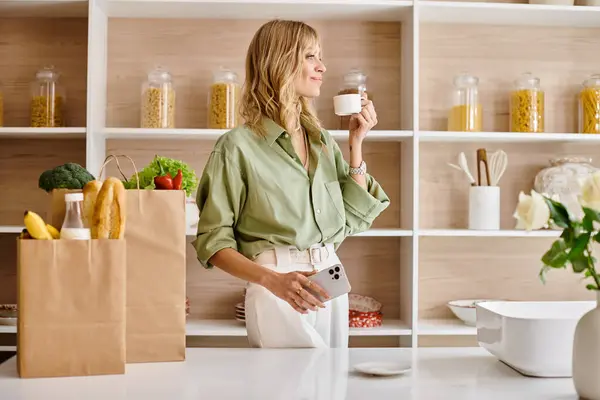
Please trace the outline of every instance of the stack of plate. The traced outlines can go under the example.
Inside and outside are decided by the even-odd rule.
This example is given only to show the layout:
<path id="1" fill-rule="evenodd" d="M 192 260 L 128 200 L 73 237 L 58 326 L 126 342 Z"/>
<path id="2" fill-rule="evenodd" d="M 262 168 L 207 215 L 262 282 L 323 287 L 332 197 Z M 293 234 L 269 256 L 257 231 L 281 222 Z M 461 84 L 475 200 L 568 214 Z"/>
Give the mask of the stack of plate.
<path id="1" fill-rule="evenodd" d="M 245 306 L 244 302 L 239 302 L 241 303 L 236 304 L 235 309 L 235 318 L 236 320 L 241 322 L 245 322 Z"/>
<path id="2" fill-rule="evenodd" d="M 0 304 L 0 325 L 17 325 L 17 304 Z"/>

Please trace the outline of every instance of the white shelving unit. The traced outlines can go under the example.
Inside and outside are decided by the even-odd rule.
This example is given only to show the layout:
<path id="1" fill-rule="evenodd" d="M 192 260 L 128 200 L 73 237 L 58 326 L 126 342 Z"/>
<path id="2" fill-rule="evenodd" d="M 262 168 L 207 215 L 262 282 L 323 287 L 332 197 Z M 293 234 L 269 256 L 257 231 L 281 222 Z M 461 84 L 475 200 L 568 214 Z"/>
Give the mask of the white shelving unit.
<path id="1" fill-rule="evenodd" d="M 550 6 L 523 4 L 439 1 L 360 0 L 125 0 L 55 1 L 0 0 L 0 16 L 30 16 L 65 17 L 88 16 L 87 126 L 80 128 L 48 129 L 16 128 L 0 128 L 0 138 L 59 139 L 69 137 L 86 137 L 86 167 L 91 171 L 98 171 L 105 157 L 107 140 L 146 140 L 161 139 L 211 141 L 223 134 L 223 130 L 197 129 L 163 129 L 115 128 L 106 126 L 107 104 L 107 54 L 108 20 L 112 18 L 143 18 L 251 19 L 287 18 L 305 20 L 402 21 L 402 73 L 401 92 L 402 108 L 397 111 L 402 117 L 402 129 L 374 131 L 368 135 L 368 140 L 375 142 L 403 142 L 402 171 L 408 171 L 409 181 L 403 181 L 403 223 L 409 229 L 374 229 L 357 236 L 374 238 L 395 237 L 408 241 L 408 251 L 399 256 L 402 272 L 402 287 L 410 289 L 397 295 L 408 316 L 403 320 L 386 320 L 383 327 L 375 329 L 352 330 L 352 336 L 409 336 L 412 346 L 417 346 L 418 335 L 475 335 L 475 329 L 462 324 L 457 320 L 421 319 L 419 315 L 419 251 L 421 238 L 500 238 L 549 238 L 559 236 L 559 231 L 526 232 L 514 230 L 478 231 L 455 229 L 420 229 L 420 177 L 421 147 L 430 143 L 508 143 L 561 144 L 584 143 L 592 145 L 600 144 L 600 135 L 581 135 L 570 133 L 523 134 L 508 132 L 453 132 L 420 130 L 420 28 L 423 23 L 499 25 L 510 27 L 536 26 L 562 28 L 600 28 L 600 7 L 566 6 Z M 187 334 L 195 336 L 245 336 L 243 325 L 233 320 L 189 320 Z M 0 233 L 19 233 L 22 227 L 0 226 Z M 343 131 L 331 131 L 336 140 L 344 141 L 348 134 Z M 10 327 L 0 327 L 0 332 L 15 331 Z M 186 234 L 193 236 L 196 232 L 190 229 Z"/>
<path id="2" fill-rule="evenodd" d="M 207 320 L 188 319 L 186 323 L 186 335 L 189 337 L 198 337 L 213 336 L 242 337 L 246 336 L 246 331 L 244 323 L 233 319 Z M 350 336 L 411 336 L 411 329 L 399 320 L 386 320 L 380 327 L 370 328 L 350 328 Z M 18 327 L 9 325 L 0 325 L 0 334 L 5 333 L 16 333 Z"/>

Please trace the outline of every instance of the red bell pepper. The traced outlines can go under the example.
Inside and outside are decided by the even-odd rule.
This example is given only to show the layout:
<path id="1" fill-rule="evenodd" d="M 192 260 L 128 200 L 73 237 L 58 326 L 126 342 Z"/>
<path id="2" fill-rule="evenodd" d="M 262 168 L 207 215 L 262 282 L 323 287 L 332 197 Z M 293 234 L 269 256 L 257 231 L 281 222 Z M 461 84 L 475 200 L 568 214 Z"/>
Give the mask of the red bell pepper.
<path id="1" fill-rule="evenodd" d="M 159 160 L 157 158 L 157 163 L 159 167 L 160 171 L 160 175 L 154 176 L 154 182 L 156 189 L 161 190 L 173 190 L 173 179 L 170 174 L 165 172 Z"/>
<path id="2" fill-rule="evenodd" d="M 177 174 L 173 179 L 172 184 L 173 182 L 173 189 L 176 190 L 181 190 L 182 182 L 182 173 L 181 169 L 178 169 L 178 173 Z"/>

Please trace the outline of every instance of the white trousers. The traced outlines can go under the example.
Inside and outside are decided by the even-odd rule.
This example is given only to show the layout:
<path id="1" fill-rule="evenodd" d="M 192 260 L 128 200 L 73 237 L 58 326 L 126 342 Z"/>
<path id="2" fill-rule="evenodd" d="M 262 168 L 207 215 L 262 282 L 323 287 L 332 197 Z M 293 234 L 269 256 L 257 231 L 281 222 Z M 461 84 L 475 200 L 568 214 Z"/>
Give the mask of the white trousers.
<path id="1" fill-rule="evenodd" d="M 249 283 L 247 287 L 245 302 L 245 319 L 249 342 L 252 347 L 271 348 L 347 348 L 349 327 L 348 295 L 344 295 L 325 302 L 325 308 L 319 308 L 315 311 L 308 310 L 308 314 L 302 314 L 297 311 L 285 301 L 279 298 L 260 285 Z M 276 262 L 262 263 L 260 255 L 255 261 L 268 268 L 284 273 L 295 271 L 313 271 L 313 264 L 295 262 L 288 247 L 277 247 L 275 250 Z M 330 246 L 329 257 L 314 265 L 315 269 L 320 270 L 342 262 Z"/>

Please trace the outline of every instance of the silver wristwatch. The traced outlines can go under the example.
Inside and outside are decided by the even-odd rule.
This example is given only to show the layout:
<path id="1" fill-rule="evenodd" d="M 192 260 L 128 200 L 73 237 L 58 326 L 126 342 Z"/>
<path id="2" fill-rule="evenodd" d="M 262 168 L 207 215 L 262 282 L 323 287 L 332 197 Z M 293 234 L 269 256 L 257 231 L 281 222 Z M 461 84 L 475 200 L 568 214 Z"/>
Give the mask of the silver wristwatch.
<path id="1" fill-rule="evenodd" d="M 360 164 L 358 168 L 349 167 L 349 174 L 354 175 L 362 175 L 366 174 L 367 168 L 365 161 L 363 160 Z"/>

